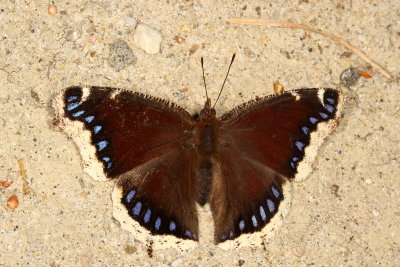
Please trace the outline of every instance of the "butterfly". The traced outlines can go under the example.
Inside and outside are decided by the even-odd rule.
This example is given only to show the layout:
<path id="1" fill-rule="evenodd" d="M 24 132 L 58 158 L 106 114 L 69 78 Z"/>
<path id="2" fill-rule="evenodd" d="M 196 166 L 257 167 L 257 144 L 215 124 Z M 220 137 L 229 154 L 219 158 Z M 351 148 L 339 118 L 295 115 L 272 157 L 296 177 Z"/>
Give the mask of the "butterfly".
<path id="1" fill-rule="evenodd" d="M 275 227 L 287 196 L 287 186 L 291 180 L 301 180 L 309 174 L 319 146 L 338 124 L 343 98 L 339 91 L 327 88 L 300 89 L 255 99 L 239 106 L 218 118 L 208 96 L 204 107 L 198 114 L 192 115 L 179 106 L 164 100 L 135 92 L 108 87 L 84 86 L 74 86 L 62 90 L 55 99 L 53 105 L 56 115 L 56 122 L 76 143 L 82 157 L 85 171 L 96 180 L 117 179 L 112 195 L 114 217 L 120 221 L 122 228 L 134 233 L 136 239 L 141 241 L 156 240 L 154 249 L 174 246 L 184 249 L 196 246 L 199 236 L 198 208 L 209 204 L 214 222 L 214 242 L 223 248 L 234 247 L 257 243 Z"/>

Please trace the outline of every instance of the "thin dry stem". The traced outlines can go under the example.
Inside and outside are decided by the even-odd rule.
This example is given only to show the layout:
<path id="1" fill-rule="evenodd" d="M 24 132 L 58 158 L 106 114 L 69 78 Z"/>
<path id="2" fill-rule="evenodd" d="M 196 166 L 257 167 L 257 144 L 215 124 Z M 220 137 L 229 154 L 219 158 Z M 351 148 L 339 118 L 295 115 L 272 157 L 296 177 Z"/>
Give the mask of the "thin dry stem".
<path id="1" fill-rule="evenodd" d="M 28 185 L 27 178 L 26 170 L 25 170 L 23 162 L 23 159 L 19 159 L 18 162 L 23 182 L 23 194 L 25 195 L 29 193 L 30 193 L 30 189 Z"/>
<path id="2" fill-rule="evenodd" d="M 225 20 L 228 22 L 238 24 L 256 25 L 277 27 L 290 28 L 301 29 L 309 31 L 320 34 L 329 38 L 339 43 L 344 46 L 362 59 L 376 69 L 382 74 L 389 79 L 393 77 L 389 72 L 377 63 L 372 60 L 365 54 L 355 47 L 346 41 L 334 35 L 306 26 L 294 23 L 282 21 L 266 20 L 254 19 L 232 18 Z"/>

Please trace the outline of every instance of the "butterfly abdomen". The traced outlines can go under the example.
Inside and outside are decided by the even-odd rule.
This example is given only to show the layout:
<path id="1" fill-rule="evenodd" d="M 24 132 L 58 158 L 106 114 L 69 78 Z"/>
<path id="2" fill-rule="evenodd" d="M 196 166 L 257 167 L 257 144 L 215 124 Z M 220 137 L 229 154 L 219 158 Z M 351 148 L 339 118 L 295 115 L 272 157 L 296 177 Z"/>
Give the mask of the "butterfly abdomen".
<path id="1" fill-rule="evenodd" d="M 206 204 L 208 202 L 211 189 L 211 184 L 213 169 L 212 163 L 210 160 L 206 159 L 202 159 L 199 163 L 198 167 L 197 168 L 197 191 L 198 193 L 197 198 L 197 202 L 202 206 Z"/>

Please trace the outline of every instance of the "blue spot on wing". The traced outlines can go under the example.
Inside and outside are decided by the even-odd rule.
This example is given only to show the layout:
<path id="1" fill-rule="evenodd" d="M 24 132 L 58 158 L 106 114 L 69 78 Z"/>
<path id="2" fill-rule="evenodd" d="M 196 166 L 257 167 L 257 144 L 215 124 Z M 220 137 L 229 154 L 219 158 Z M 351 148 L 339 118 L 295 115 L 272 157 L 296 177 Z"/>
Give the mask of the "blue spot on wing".
<path id="1" fill-rule="evenodd" d="M 335 104 L 335 100 L 331 98 L 326 98 L 326 101 L 332 104 Z"/>
<path id="2" fill-rule="evenodd" d="M 102 126 L 98 125 L 96 125 L 93 129 L 94 134 L 95 134 L 99 133 L 102 128 Z"/>
<path id="3" fill-rule="evenodd" d="M 132 200 L 136 193 L 136 189 L 135 191 L 134 189 L 130 191 L 125 198 L 126 203 L 129 204 Z"/>
<path id="4" fill-rule="evenodd" d="M 309 131 L 308 127 L 303 126 L 302 128 L 301 128 L 304 134 L 307 135 L 308 135 Z"/>
<path id="5" fill-rule="evenodd" d="M 302 151 L 305 145 L 305 144 L 299 141 L 295 141 L 295 145 L 299 151 Z"/>
<path id="6" fill-rule="evenodd" d="M 314 124 L 318 122 L 318 119 L 314 118 L 315 117 L 310 117 L 310 119 L 309 119 L 312 124 Z"/>
<path id="7" fill-rule="evenodd" d="M 137 202 L 135 206 L 134 207 L 133 209 L 132 207 L 132 213 L 136 216 L 138 216 L 140 214 L 142 206 L 142 204 L 139 200 L 139 202 Z"/>
<path id="8" fill-rule="evenodd" d="M 79 105 L 79 103 L 74 103 L 67 106 L 67 111 L 70 111 L 78 107 Z"/>
<path id="9" fill-rule="evenodd" d="M 223 241 L 227 240 L 227 235 L 223 234 L 222 236 L 221 234 L 220 240 Z"/>
<path id="10" fill-rule="evenodd" d="M 240 230 L 244 231 L 243 230 L 245 226 L 245 224 L 244 220 L 242 220 L 239 222 L 239 226 Z"/>
<path id="11" fill-rule="evenodd" d="M 104 140 L 102 141 L 101 141 L 97 143 L 96 144 L 99 151 L 101 151 L 108 145 L 108 141 Z"/>
<path id="12" fill-rule="evenodd" d="M 161 223 L 161 218 L 159 217 L 158 216 L 155 222 L 155 227 L 157 231 L 160 229 Z"/>
<path id="13" fill-rule="evenodd" d="M 280 193 L 278 189 L 274 186 L 271 186 L 271 188 L 272 192 L 276 199 L 279 199 L 280 197 Z"/>
<path id="14" fill-rule="evenodd" d="M 176 229 L 176 225 L 174 221 L 171 221 L 169 226 L 169 230 L 171 231 L 175 231 Z"/>
<path id="15" fill-rule="evenodd" d="M 320 118 L 327 119 L 329 117 L 326 113 L 321 112 L 318 114 L 322 117 Z"/>
<path id="16" fill-rule="evenodd" d="M 332 107 L 332 106 L 328 104 L 323 107 L 330 113 L 333 113 L 334 111 L 334 107 Z"/>
<path id="17" fill-rule="evenodd" d="M 258 226 L 258 223 L 256 218 L 254 214 L 252 217 L 251 216 L 253 226 L 256 227 Z"/>
<path id="18" fill-rule="evenodd" d="M 260 214 L 261 217 L 263 221 L 266 221 L 267 217 L 266 216 L 265 210 L 264 210 L 263 206 L 260 206 L 259 210 Z"/>
<path id="19" fill-rule="evenodd" d="M 189 230 L 185 230 L 184 235 L 189 238 L 193 237 L 192 236 L 191 232 Z"/>
<path id="20" fill-rule="evenodd" d="M 270 212 L 273 213 L 275 210 L 275 206 L 274 202 L 269 199 L 267 199 L 267 205 Z"/>
<path id="21" fill-rule="evenodd" d="M 69 98 L 68 96 L 67 102 L 73 102 L 73 101 L 78 99 L 78 97 L 76 96 L 70 96 Z"/>
<path id="22" fill-rule="evenodd" d="M 92 116 L 89 116 L 84 119 L 84 120 L 89 123 L 91 123 L 94 119 L 96 117 Z"/>
<path id="23" fill-rule="evenodd" d="M 148 208 L 144 216 L 144 222 L 147 223 L 149 222 L 151 215 L 151 210 L 149 209 Z"/>
<path id="24" fill-rule="evenodd" d="M 77 117 L 79 117 L 85 113 L 86 112 L 82 110 L 80 111 L 79 111 L 75 113 L 72 114 L 72 116 L 76 118 Z"/>

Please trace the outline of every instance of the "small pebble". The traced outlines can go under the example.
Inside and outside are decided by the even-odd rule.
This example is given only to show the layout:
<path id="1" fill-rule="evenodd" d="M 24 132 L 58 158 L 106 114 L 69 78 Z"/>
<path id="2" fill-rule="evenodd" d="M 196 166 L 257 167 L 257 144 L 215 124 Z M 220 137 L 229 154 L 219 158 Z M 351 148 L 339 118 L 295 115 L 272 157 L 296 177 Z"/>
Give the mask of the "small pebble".
<path id="1" fill-rule="evenodd" d="M 372 74 L 370 72 L 366 71 L 360 71 L 359 73 L 362 77 L 367 78 L 372 78 Z"/>
<path id="2" fill-rule="evenodd" d="M 368 178 L 365 180 L 366 184 L 372 184 L 372 179 Z"/>
<path id="3" fill-rule="evenodd" d="M 276 94 L 280 94 L 283 93 L 284 89 L 283 85 L 281 84 L 277 81 L 275 81 L 273 85 L 274 87 L 274 91 Z"/>
<path id="4" fill-rule="evenodd" d="M 17 196 L 13 195 L 8 199 L 7 203 L 7 207 L 11 209 L 13 209 L 17 208 L 19 204 L 19 200 L 18 200 Z"/>
<path id="5" fill-rule="evenodd" d="M 198 50 L 200 46 L 197 44 L 193 44 L 189 51 L 189 54 L 192 55 L 193 54 Z"/>
<path id="6" fill-rule="evenodd" d="M 119 71 L 125 68 L 130 65 L 135 64 L 137 59 L 136 57 L 129 46 L 126 42 L 122 40 L 118 40 L 110 45 L 110 54 L 108 58 L 108 61 L 109 65 L 117 71 Z"/>
<path id="7" fill-rule="evenodd" d="M 127 26 L 133 26 L 137 23 L 136 22 L 135 18 L 131 17 L 126 17 L 125 16 L 124 21 Z"/>
<path id="8" fill-rule="evenodd" d="M 181 265 L 183 263 L 183 259 L 181 258 L 175 260 L 170 264 L 174 267 L 177 267 Z"/>
<path id="9" fill-rule="evenodd" d="M 360 77 L 359 69 L 351 67 L 345 70 L 341 73 L 340 78 L 341 83 L 348 87 L 350 87 L 356 84 L 357 81 Z"/>
<path id="10" fill-rule="evenodd" d="M 374 210 L 372 212 L 375 217 L 378 217 L 380 214 L 378 211 Z"/>
<path id="11" fill-rule="evenodd" d="M 161 41 L 162 39 L 161 34 L 156 30 L 144 24 L 139 24 L 136 28 L 134 35 L 134 42 L 136 46 L 137 46 L 149 54 L 156 54 L 160 52 Z"/>
<path id="12" fill-rule="evenodd" d="M 5 187 L 9 187 L 13 182 L 14 181 L 0 181 L 0 184 Z"/>
<path id="13" fill-rule="evenodd" d="M 185 39 L 184 38 L 179 36 L 175 36 L 175 39 L 178 44 L 181 44 L 185 42 Z"/>
<path id="14" fill-rule="evenodd" d="M 48 14 L 51 15 L 56 15 L 57 13 L 57 7 L 53 4 L 55 3 L 52 3 L 48 5 Z"/>
<path id="15" fill-rule="evenodd" d="M 136 252 L 137 250 L 137 248 L 133 246 L 127 245 L 125 248 L 125 252 L 128 254 L 132 254 Z"/>

